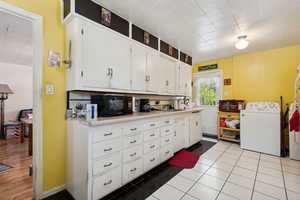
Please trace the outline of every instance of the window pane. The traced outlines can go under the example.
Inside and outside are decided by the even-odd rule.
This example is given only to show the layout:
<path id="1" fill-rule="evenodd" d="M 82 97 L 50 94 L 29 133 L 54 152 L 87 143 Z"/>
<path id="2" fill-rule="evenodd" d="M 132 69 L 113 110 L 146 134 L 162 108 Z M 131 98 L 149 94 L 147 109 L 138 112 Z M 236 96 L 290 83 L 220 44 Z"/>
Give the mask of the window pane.
<path id="1" fill-rule="evenodd" d="M 206 106 L 216 106 L 219 99 L 219 87 L 220 81 L 219 77 L 213 76 L 215 77 L 207 77 L 199 78 L 197 82 L 197 97 L 198 99 L 197 100 L 198 104 Z"/>

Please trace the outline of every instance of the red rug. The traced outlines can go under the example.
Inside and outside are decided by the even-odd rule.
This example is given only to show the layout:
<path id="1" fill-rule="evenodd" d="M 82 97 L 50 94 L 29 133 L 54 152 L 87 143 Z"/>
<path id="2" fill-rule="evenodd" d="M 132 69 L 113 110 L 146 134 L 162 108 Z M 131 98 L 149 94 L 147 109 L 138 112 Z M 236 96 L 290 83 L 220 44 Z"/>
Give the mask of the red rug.
<path id="1" fill-rule="evenodd" d="M 194 167 L 198 161 L 200 157 L 200 154 L 192 152 L 188 152 L 188 151 L 183 150 L 179 152 L 169 161 L 170 166 L 171 165 L 176 166 L 181 168 L 185 168 L 189 169 L 194 168 Z"/>

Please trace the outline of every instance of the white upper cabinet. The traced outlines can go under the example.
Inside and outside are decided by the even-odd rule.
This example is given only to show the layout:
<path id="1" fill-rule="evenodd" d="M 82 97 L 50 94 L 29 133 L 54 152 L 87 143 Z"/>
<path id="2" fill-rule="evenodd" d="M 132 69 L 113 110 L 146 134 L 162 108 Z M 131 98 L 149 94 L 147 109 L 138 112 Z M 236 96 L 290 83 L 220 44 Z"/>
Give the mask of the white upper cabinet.
<path id="1" fill-rule="evenodd" d="M 180 70 L 179 81 L 179 93 L 185 95 L 183 96 L 191 97 L 192 95 L 192 67 L 187 64 L 180 62 L 180 67 L 179 72 Z"/>
<path id="2" fill-rule="evenodd" d="M 112 30 L 99 24 L 94 23 L 84 18 L 75 16 L 67 22 L 68 48 L 72 51 L 69 51 L 71 62 L 70 70 L 68 68 L 68 90 L 83 90 L 117 92 L 154 94 L 169 95 L 191 96 L 191 68 L 189 65 L 182 63 L 179 64 L 178 60 L 163 54 L 156 50 L 150 48 Z"/>
<path id="3" fill-rule="evenodd" d="M 161 65 L 159 53 L 154 51 L 148 51 L 147 58 L 147 70 L 146 74 L 147 78 L 147 91 L 155 93 L 159 93 L 163 91 L 164 84 L 163 84 L 161 80 L 163 75 L 160 73 L 162 67 Z"/>
<path id="4" fill-rule="evenodd" d="M 161 85 L 162 93 L 175 94 L 176 92 L 176 78 L 177 62 L 172 59 L 167 57 L 163 55 L 161 55 L 160 59 L 160 63 L 161 81 Z"/>
<path id="5" fill-rule="evenodd" d="M 110 65 L 112 69 L 111 72 L 111 88 L 113 89 L 130 90 L 130 77 L 131 73 L 130 68 L 130 51 L 131 45 L 129 40 L 120 36 L 119 35 L 110 33 L 112 35 L 111 38 L 106 38 L 110 41 L 108 46 L 103 46 L 103 50 L 108 50 L 111 56 Z"/>
<path id="6" fill-rule="evenodd" d="M 83 47 L 82 52 L 83 60 L 81 76 L 83 77 L 83 84 L 85 87 L 96 88 L 107 88 L 110 86 L 111 72 L 111 67 L 112 67 L 111 63 L 112 57 L 110 45 L 111 41 L 106 38 L 111 37 L 109 33 L 101 28 L 93 25 L 86 24 L 82 29 L 83 30 L 82 35 L 82 39 Z M 103 48 L 107 46 L 107 49 Z"/>
<path id="7" fill-rule="evenodd" d="M 132 90 L 137 91 L 146 91 L 146 80 L 147 82 L 149 78 L 146 76 L 147 58 L 147 52 L 145 47 L 143 47 L 140 45 L 133 43 L 131 49 L 131 58 L 132 82 Z"/>

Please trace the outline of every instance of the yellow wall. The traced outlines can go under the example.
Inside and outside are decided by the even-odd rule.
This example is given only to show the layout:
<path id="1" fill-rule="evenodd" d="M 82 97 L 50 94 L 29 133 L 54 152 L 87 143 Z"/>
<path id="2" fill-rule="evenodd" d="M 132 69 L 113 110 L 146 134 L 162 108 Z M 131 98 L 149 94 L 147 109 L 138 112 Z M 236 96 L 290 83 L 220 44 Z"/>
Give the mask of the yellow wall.
<path id="1" fill-rule="evenodd" d="M 195 64 L 193 68 L 193 73 L 198 72 L 198 66 L 201 66 L 211 64 L 218 64 L 220 69 L 224 70 L 224 78 L 232 78 L 232 86 L 224 86 L 224 91 L 227 91 L 229 95 L 222 98 L 227 99 L 244 99 L 248 102 L 255 101 L 271 101 L 280 102 L 280 96 L 283 96 L 285 104 L 293 101 L 294 95 L 294 81 L 296 77 L 296 70 L 300 63 L 300 45 L 296 45 L 283 48 L 275 49 L 261 52 L 245 54 L 224 59 L 216 60 L 204 63 Z"/>
<path id="2" fill-rule="evenodd" d="M 44 59 L 43 72 L 43 86 L 46 83 L 51 83 L 55 85 L 56 93 L 52 96 L 46 96 L 43 93 L 43 150 L 44 178 L 43 176 L 44 183 L 43 187 L 45 192 L 46 191 L 60 185 L 65 184 L 65 169 L 66 137 L 66 122 L 64 119 L 66 105 L 65 104 L 66 95 L 65 88 L 66 88 L 65 81 L 65 71 L 62 69 L 57 69 L 48 67 L 47 62 L 47 54 L 48 50 L 53 50 L 62 53 L 64 56 L 65 50 L 65 31 L 64 27 L 61 23 L 60 18 L 61 15 L 60 0 L 3 0 L 6 2 L 44 17 Z"/>

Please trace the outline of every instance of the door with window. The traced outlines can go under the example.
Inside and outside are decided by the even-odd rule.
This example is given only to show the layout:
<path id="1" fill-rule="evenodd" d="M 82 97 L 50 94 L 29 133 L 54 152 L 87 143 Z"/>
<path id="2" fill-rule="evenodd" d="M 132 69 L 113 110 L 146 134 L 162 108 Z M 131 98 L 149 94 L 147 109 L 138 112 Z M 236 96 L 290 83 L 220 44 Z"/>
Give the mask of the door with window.
<path id="1" fill-rule="evenodd" d="M 196 104 L 204 109 L 202 113 L 202 125 L 203 133 L 209 135 L 217 135 L 217 123 L 218 103 L 220 99 L 221 101 L 222 95 L 222 71 L 218 70 L 219 71 L 200 72 L 195 74 L 195 84 L 196 94 L 195 92 L 196 98 Z"/>

